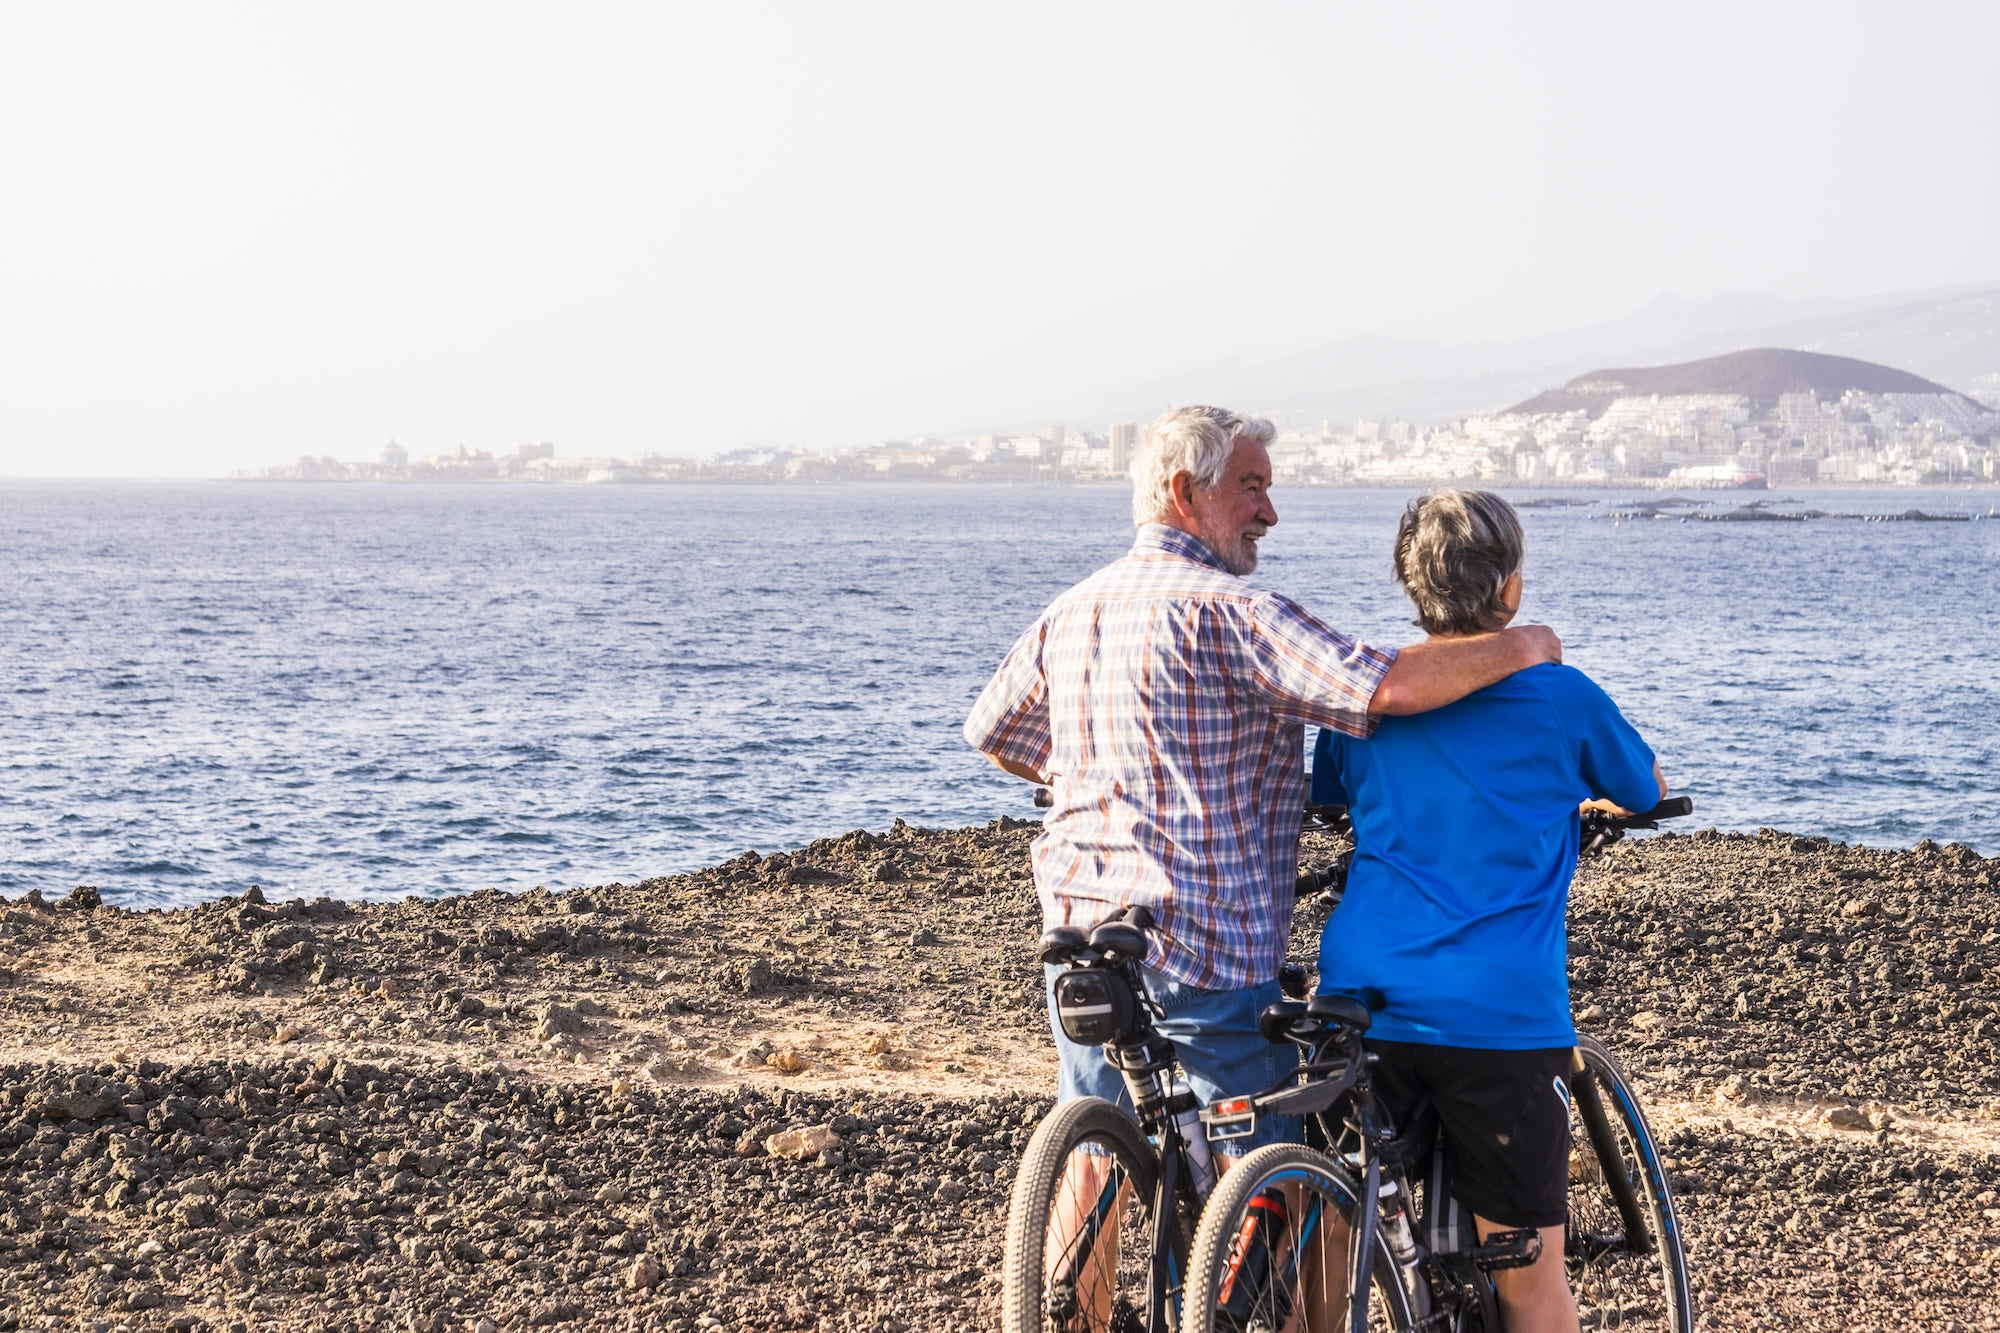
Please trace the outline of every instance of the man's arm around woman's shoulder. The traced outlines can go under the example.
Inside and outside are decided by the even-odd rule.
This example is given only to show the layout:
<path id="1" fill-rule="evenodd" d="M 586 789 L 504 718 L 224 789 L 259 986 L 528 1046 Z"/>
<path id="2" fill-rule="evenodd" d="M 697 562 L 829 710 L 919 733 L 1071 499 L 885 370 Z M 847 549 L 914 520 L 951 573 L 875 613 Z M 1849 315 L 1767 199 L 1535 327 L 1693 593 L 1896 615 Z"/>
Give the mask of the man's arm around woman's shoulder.
<path id="1" fill-rule="evenodd" d="M 1367 710 L 1378 715 L 1409 715 L 1435 710 L 1532 666 L 1562 662 L 1561 641 L 1554 631 L 1543 625 L 1517 626 L 1488 634 L 1426 640 L 1400 649 L 1393 664 L 1378 685 Z"/>

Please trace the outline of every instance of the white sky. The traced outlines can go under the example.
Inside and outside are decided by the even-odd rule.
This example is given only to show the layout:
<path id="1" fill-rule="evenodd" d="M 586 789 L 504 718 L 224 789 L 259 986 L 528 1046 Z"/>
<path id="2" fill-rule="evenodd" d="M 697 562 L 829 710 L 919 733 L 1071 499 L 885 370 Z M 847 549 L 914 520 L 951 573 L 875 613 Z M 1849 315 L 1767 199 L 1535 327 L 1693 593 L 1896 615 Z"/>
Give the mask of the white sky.
<path id="1" fill-rule="evenodd" d="M 1667 291 L 1695 299 L 1735 287 L 1829 297 L 1999 278 L 2000 8 L 1985 4 L 1370 5 L 1352 4 L 512 4 L 13 4 L 0 19 L 0 475 L 212 475 L 310 453 L 365 458 L 392 435 L 416 452 L 552 439 L 562 454 L 702 453 L 751 441 L 833 446 L 958 426 L 1054 397 L 1237 355 L 1255 359 L 1367 331 L 1440 338 L 1513 337 L 1619 316 Z"/>

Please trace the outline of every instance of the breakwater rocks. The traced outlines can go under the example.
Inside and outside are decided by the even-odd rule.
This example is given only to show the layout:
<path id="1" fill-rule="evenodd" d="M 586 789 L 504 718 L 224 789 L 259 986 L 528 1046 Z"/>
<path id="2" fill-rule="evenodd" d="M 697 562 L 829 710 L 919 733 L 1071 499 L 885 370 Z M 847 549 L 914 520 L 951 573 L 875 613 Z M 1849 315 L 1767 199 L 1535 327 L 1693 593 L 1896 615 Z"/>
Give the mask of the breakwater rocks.
<path id="1" fill-rule="evenodd" d="M 1031 943 L 1039 923 L 1025 857 L 1032 826 L 1008 820 L 986 829 L 861 833 L 644 884 L 382 904 L 229 900 L 178 912 L 127 912 L 86 895 L 0 906 L 0 1329 L 735 1329 L 989 1328 L 1006 1193 L 1020 1145 L 1047 1106 L 1052 1066 Z M 1609 1039 L 1640 1078 L 1679 1186 L 1706 1327 L 1978 1327 L 1989 1318 L 2000 1253 L 2000 984 L 2000 867 L 1958 847 L 1881 852 L 1768 832 L 1754 837 L 1697 834 L 1624 843 L 1580 872 L 1572 898 L 1572 984 L 1581 1024 Z M 1294 953 L 1310 957 L 1320 914 L 1301 910 Z M 1315 836 L 1302 857 L 1310 867 L 1335 851 Z"/>

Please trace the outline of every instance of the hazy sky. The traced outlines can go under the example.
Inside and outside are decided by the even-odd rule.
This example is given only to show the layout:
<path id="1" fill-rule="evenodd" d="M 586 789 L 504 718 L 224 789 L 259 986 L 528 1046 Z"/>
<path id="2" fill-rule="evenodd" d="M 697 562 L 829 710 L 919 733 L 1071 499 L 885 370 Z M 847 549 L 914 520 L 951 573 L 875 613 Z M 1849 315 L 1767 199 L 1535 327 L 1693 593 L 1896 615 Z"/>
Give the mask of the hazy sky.
<path id="1" fill-rule="evenodd" d="M 313 452 L 358 459 L 392 436 L 417 451 L 552 439 L 563 454 L 695 453 L 756 441 L 830 446 L 962 425 L 1048 398 L 1238 355 L 1255 359 L 1366 331 L 1452 339 L 1518 336 L 1618 316 L 1667 291 L 1697 299 L 1734 288 L 1836 296 L 2000 278 L 1998 7 L 1962 5 L 1022 4 L 422 4 L 10 4 L 0 22 L 0 474 L 217 474 Z"/>

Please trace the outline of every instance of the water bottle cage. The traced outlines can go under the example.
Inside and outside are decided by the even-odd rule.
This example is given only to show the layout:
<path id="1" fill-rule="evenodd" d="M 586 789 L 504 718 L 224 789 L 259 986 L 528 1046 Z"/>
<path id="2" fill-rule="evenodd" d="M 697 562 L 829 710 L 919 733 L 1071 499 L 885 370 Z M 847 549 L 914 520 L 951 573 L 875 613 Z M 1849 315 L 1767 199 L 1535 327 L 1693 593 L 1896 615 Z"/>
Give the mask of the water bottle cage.
<path id="1" fill-rule="evenodd" d="M 1543 1244 L 1540 1232 L 1533 1227 L 1493 1232 L 1484 1243 L 1472 1249 L 1468 1255 L 1474 1267 L 1486 1272 L 1532 1266 L 1542 1256 Z"/>

